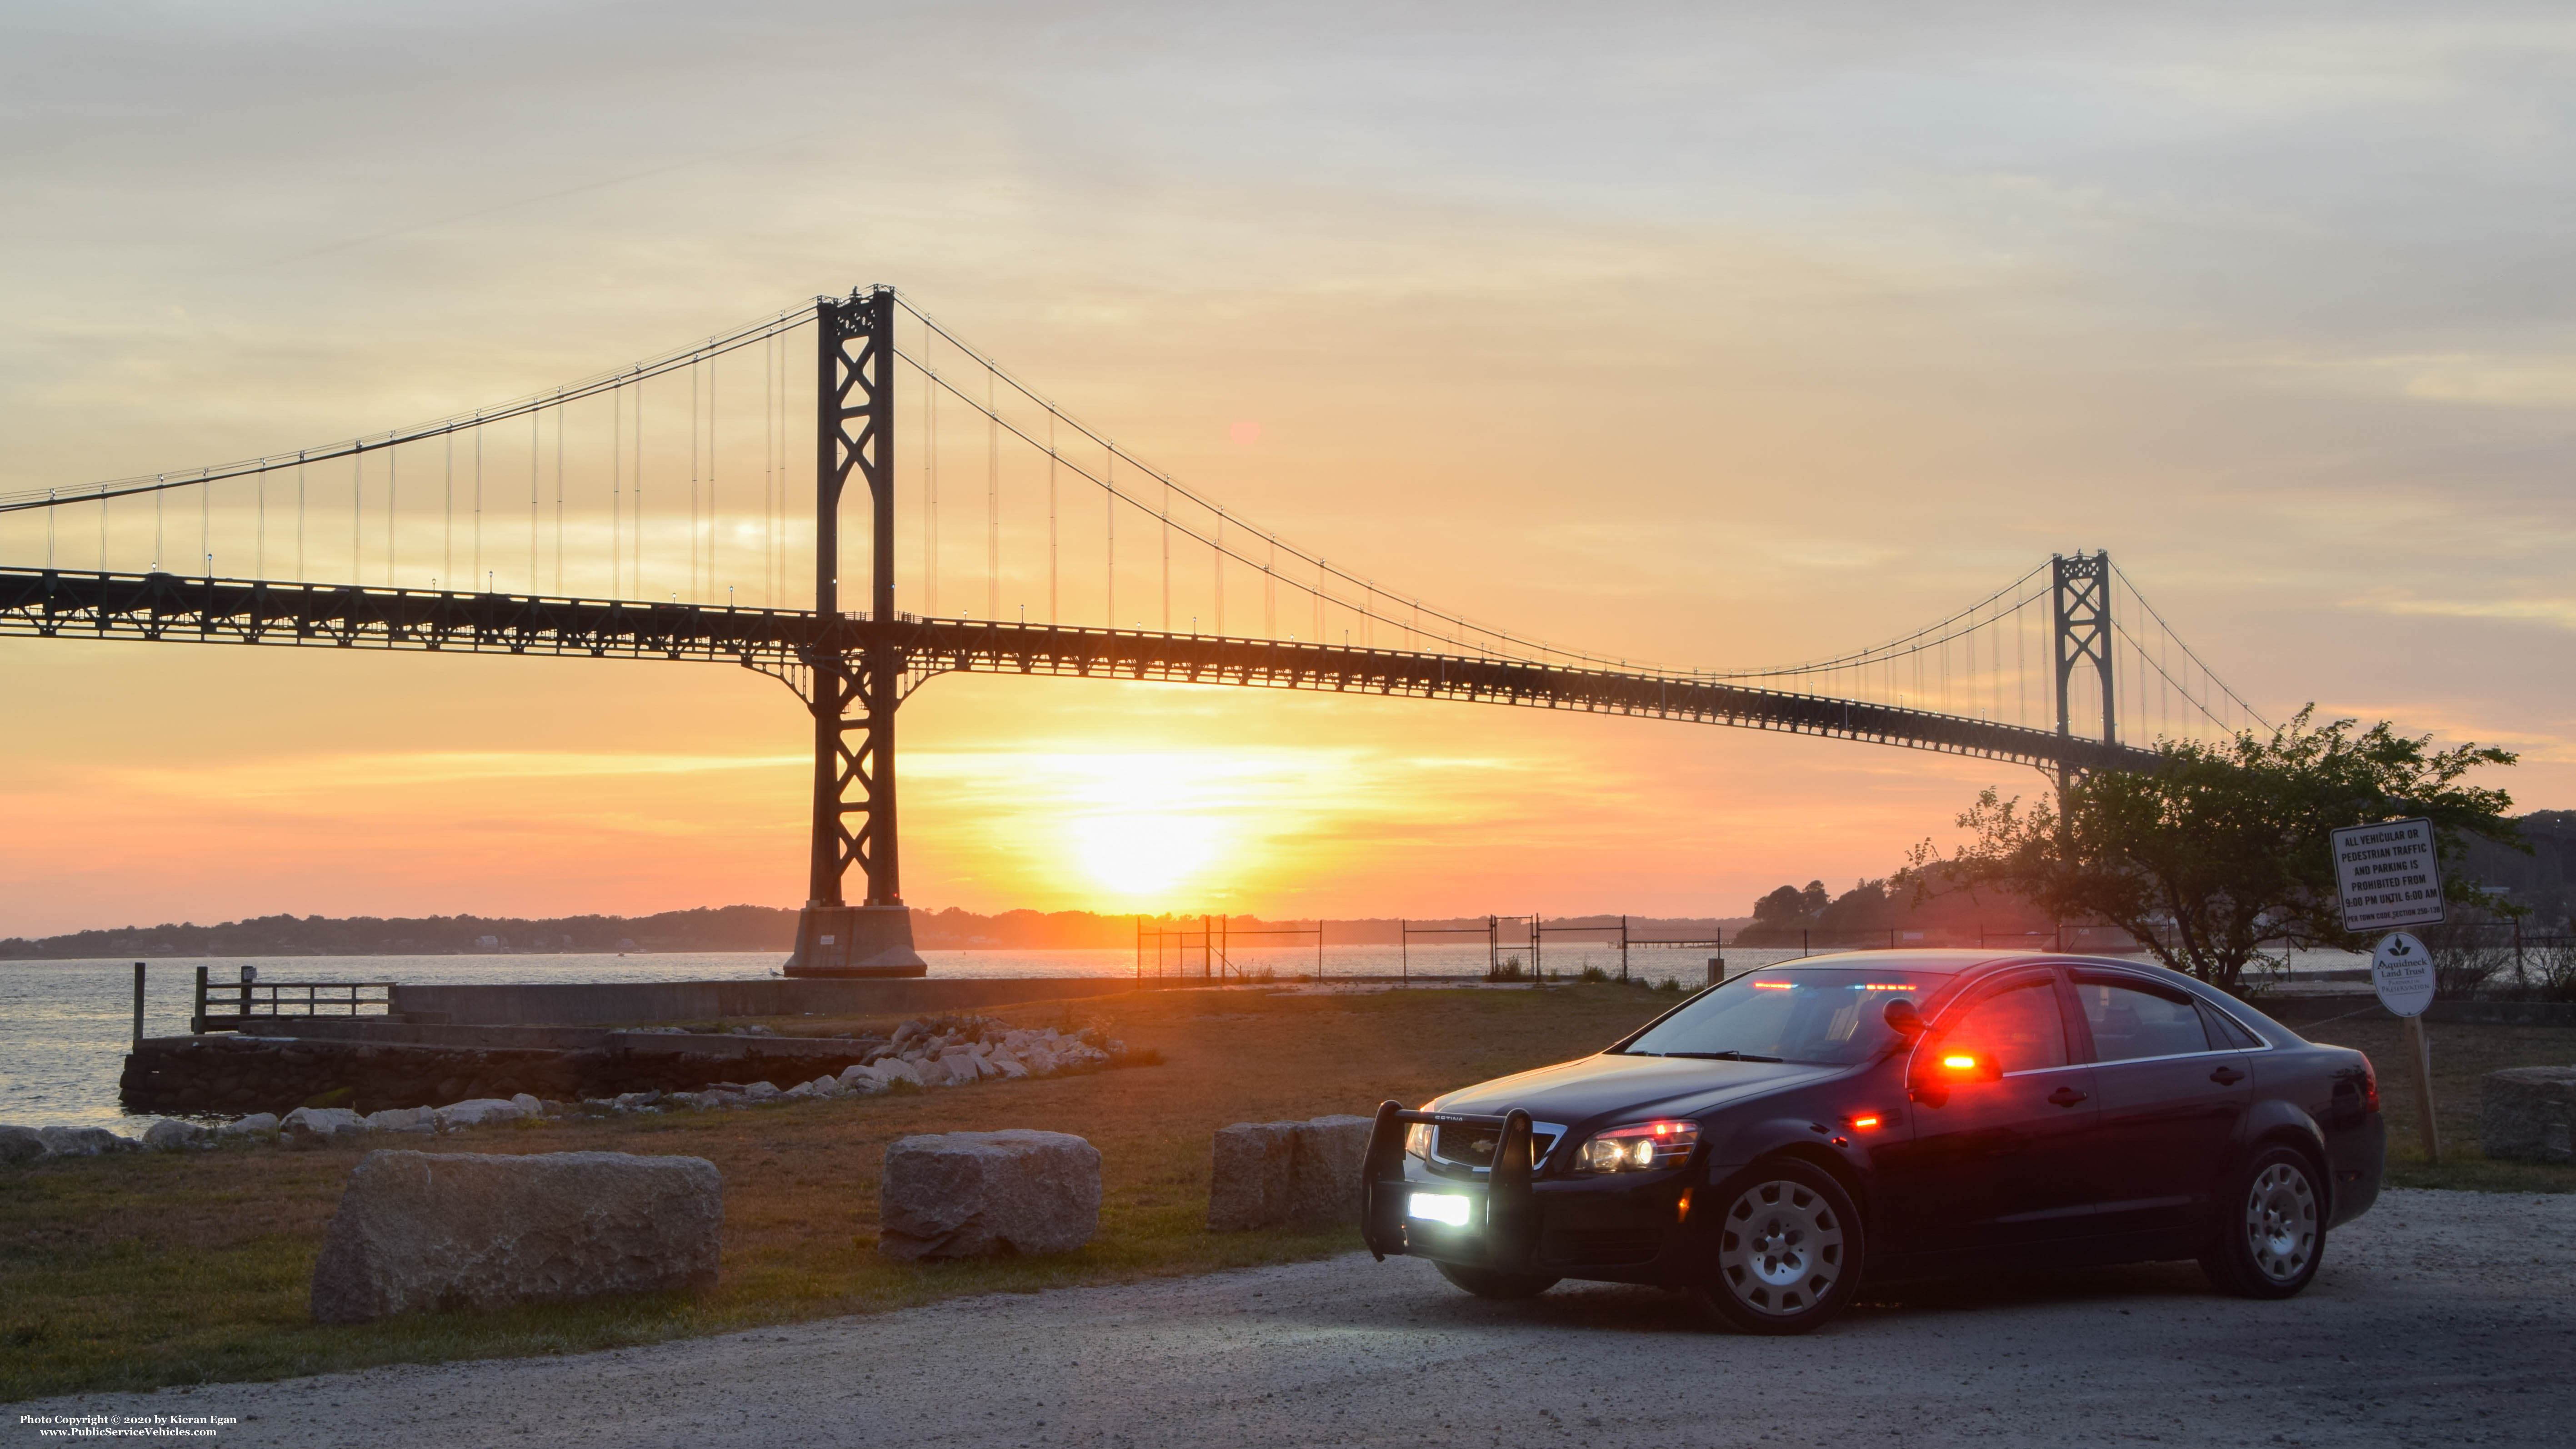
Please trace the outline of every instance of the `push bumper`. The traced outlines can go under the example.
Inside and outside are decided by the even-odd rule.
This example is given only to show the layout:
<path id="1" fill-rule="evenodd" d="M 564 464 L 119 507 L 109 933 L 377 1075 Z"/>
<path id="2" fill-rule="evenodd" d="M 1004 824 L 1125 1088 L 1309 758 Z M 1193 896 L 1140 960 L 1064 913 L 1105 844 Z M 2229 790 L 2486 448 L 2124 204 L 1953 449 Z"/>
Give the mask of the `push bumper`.
<path id="1" fill-rule="evenodd" d="M 1380 1262 L 1390 1254 L 1409 1254 L 1509 1272 L 1535 1271 L 1539 1216 L 1530 1163 L 1531 1115 L 1519 1109 L 1502 1116 L 1407 1110 L 1388 1100 L 1378 1108 L 1362 1168 L 1362 1231 L 1365 1243 Z M 1408 1130 L 1413 1124 L 1489 1126 L 1500 1129 L 1492 1168 L 1479 1181 L 1414 1174 L 1404 1148 Z"/>

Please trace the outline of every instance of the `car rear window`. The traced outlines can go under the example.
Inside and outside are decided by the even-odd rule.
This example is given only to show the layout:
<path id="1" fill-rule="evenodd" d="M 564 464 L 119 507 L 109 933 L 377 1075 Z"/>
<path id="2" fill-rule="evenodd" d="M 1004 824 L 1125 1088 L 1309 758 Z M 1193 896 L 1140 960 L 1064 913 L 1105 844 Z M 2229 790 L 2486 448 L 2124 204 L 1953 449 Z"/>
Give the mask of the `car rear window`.
<path id="1" fill-rule="evenodd" d="M 1915 974 L 1844 969 L 1775 968 L 1746 974 L 1696 998 L 1622 1049 L 1624 1053 L 1823 1064 L 1850 1064 L 1866 1060 L 1897 1039 L 1883 1019 L 1888 1003 L 1902 998 L 1920 1007 L 1937 982 Z"/>

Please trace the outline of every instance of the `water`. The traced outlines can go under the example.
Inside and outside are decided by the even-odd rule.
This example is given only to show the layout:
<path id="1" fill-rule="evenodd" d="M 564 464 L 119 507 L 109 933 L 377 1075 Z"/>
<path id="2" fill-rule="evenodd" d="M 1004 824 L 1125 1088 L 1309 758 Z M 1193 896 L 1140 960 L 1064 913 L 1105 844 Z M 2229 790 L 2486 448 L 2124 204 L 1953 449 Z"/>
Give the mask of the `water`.
<path id="1" fill-rule="evenodd" d="M 131 961 L 0 961 L 0 1120 L 29 1125 L 90 1125 L 137 1135 L 156 1118 L 122 1110 L 116 1088 L 132 1031 Z M 145 1035 L 170 1036 L 187 1032 L 196 966 L 206 966 L 212 980 L 237 980 L 240 966 L 252 965 L 266 981 L 439 984 L 750 979 L 774 974 L 782 953 L 766 951 L 685 955 L 431 956 L 212 958 L 150 963 L 147 974 Z M 1133 978 L 1135 954 L 1126 948 L 1029 951 L 924 951 L 932 978 L 1098 976 L 1106 989 Z M 1431 976 L 1478 976 L 1486 966 L 1486 945 L 1476 941 L 1411 947 L 1329 945 L 1323 959 L 1324 977 L 1394 977 L 1404 970 Z M 1693 986 L 1703 980 L 1707 951 L 1640 948 L 1631 949 L 1630 971 L 1653 982 L 1671 978 Z M 1313 977 L 1317 956 L 1310 946 L 1233 948 L 1233 962 L 1255 974 L 1266 969 L 1283 981 Z M 1616 947 L 1551 942 L 1543 958 L 1549 972 L 1571 975 L 1593 965 L 1616 974 L 1620 963 Z M 2298 973 L 2368 964 L 2366 958 L 2339 952 L 2301 953 L 2293 968 Z M 1796 951 L 1727 949 L 1730 971 L 1795 958 Z M 1166 975 L 1196 975 L 1199 953 L 1165 952 Z M 1529 964 L 1527 948 L 1505 946 L 1502 955 Z"/>

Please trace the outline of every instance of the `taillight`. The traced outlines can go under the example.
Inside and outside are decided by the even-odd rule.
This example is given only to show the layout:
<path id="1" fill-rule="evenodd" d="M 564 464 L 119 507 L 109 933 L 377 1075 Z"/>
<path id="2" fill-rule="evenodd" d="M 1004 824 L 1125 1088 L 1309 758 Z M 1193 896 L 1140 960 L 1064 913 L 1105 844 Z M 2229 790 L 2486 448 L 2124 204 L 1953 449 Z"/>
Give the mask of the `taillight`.
<path id="1" fill-rule="evenodd" d="M 2380 1111 L 2380 1101 L 2375 1068 L 2365 1053 L 2363 1056 L 2365 1112 L 2376 1113 Z"/>

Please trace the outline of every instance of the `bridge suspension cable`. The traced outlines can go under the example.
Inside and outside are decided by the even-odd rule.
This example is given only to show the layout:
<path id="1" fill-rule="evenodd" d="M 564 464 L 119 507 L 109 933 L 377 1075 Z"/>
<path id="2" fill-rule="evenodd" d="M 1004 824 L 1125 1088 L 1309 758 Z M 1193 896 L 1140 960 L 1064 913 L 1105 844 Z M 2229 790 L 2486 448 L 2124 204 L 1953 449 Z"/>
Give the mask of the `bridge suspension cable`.
<path id="1" fill-rule="evenodd" d="M 1015 591 L 1022 623 L 1042 598 L 1045 624 L 1253 637 L 1249 591 L 1257 581 L 1259 636 L 1331 647 L 1385 648 L 1587 669 L 1693 685 L 1722 683 L 2132 742 L 2229 733 L 2266 722 L 2105 558 L 2101 656 L 2067 664 L 2058 577 L 2044 563 L 1933 623 L 1860 649 L 1764 668 L 1680 669 L 1559 645 L 1441 608 L 1307 548 L 1141 458 L 895 292 L 907 332 L 890 351 L 925 387 L 897 433 L 909 505 L 910 594 L 924 615 L 980 613 L 999 623 Z M 788 344 L 816 315 L 803 306 L 769 314 L 684 347 L 497 405 L 326 445 L 178 472 L 0 493 L 0 516 L 43 511 L 48 566 L 63 552 L 59 509 L 97 506 L 100 572 L 122 551 L 127 567 L 214 577 L 221 557 L 249 557 L 252 577 L 267 578 L 275 516 L 268 475 L 294 471 L 293 578 L 313 583 L 312 563 L 336 572 L 336 547 L 315 551 L 323 538 L 348 538 L 348 583 L 474 592 L 504 591 L 775 608 L 799 604 L 798 563 L 812 526 L 800 513 L 799 412 L 815 397 Z M 983 495 L 982 523 L 948 535 L 944 474 L 962 466 Z M 171 558 L 167 495 L 196 488 L 200 535 L 187 565 Z M 329 532 L 341 503 L 310 469 L 350 459 L 346 535 Z M 528 450 L 525 572 L 511 538 L 520 445 Z M 721 363 L 757 348 L 760 387 L 723 383 Z M 110 507 L 152 495 L 147 551 L 130 512 L 120 532 Z M 2101 699 L 2065 686 L 2070 666 L 2111 675 Z M 761 486 L 756 515 L 741 482 L 756 432 Z M 426 488 L 418 454 L 406 490 L 403 448 L 435 446 Z M 1064 496 L 1067 485 L 1099 489 L 1098 513 Z M 382 516 L 382 567 L 365 555 L 375 517 Z M 526 437 L 485 432 L 526 419 Z M 1045 466 L 1041 529 L 1034 460 Z M 215 494 L 238 480 L 250 496 Z M 1140 552 L 1135 525 L 1154 530 Z"/>

